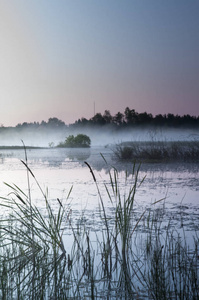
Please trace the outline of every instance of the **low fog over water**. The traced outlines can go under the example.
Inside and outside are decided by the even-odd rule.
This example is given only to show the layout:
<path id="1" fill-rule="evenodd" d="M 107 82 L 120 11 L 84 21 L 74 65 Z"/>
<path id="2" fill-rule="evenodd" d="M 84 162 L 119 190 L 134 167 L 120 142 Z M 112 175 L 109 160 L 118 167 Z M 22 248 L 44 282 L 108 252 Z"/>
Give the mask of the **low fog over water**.
<path id="1" fill-rule="evenodd" d="M 71 149 L 58 148 L 50 149 L 27 149 L 28 165 L 44 190 L 48 189 L 48 196 L 54 207 L 58 207 L 57 197 L 65 202 L 66 196 L 72 186 L 71 203 L 73 210 L 73 217 L 78 218 L 81 213 L 82 209 L 84 209 L 93 215 L 97 211 L 99 198 L 97 192 L 96 187 L 89 169 L 84 162 L 87 161 L 92 168 L 100 188 L 102 195 L 107 207 L 107 211 L 112 210 L 103 183 L 110 184 L 108 171 L 114 166 L 119 173 L 119 180 L 122 191 L 129 187 L 131 183 L 131 176 L 133 168 L 133 163 L 127 162 L 119 162 L 114 159 L 113 154 L 110 147 L 96 147 L 91 148 Z M 198 229 L 198 218 L 199 214 L 198 197 L 199 175 L 199 164 L 195 163 L 145 163 L 141 165 L 139 176 L 140 181 L 145 178 L 141 186 L 136 194 L 136 211 L 141 214 L 145 208 L 155 201 L 165 198 L 164 211 L 166 214 L 165 222 L 170 219 L 172 214 L 173 221 L 177 222 L 181 216 L 179 207 L 186 206 L 186 214 L 185 216 L 188 228 Z M 26 169 L 21 162 L 24 158 L 24 150 L 2 149 L 0 159 L 0 188 L 2 197 L 7 197 L 11 190 L 3 183 L 14 184 L 20 187 L 23 191 L 27 191 L 27 178 Z M 45 209 L 45 202 L 33 178 L 31 176 L 31 189 L 34 195 L 33 200 L 41 209 Z M 125 175 L 127 171 L 129 180 L 127 186 L 125 182 Z M 100 151 L 106 159 L 107 163 L 101 158 Z M 163 203 L 161 202 L 156 207 L 162 207 Z"/>
<path id="2" fill-rule="evenodd" d="M 104 146 L 112 144 L 117 144 L 121 142 L 130 141 L 180 141 L 187 140 L 191 141 L 195 140 L 199 140 L 199 134 L 197 129 L 189 129 L 157 128 L 148 127 L 142 128 L 129 128 L 119 129 L 107 125 L 107 126 L 80 127 L 56 128 L 55 129 L 49 128 L 19 128 L 0 128 L 0 146 L 22 146 L 21 140 L 23 140 L 26 146 L 31 146 L 48 147 L 51 143 L 51 145 L 56 146 L 61 142 L 63 142 L 70 134 L 76 135 L 81 133 L 89 136 L 91 140 L 91 146 Z"/>

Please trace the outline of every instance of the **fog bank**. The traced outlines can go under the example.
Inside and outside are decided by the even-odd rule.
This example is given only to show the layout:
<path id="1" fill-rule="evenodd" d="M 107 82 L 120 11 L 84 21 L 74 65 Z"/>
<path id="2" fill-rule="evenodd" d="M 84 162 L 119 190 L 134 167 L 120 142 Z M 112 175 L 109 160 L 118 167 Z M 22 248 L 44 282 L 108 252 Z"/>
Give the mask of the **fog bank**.
<path id="1" fill-rule="evenodd" d="M 148 127 L 142 128 L 118 128 L 106 125 L 108 126 L 79 127 L 57 128 L 54 129 L 50 128 L 41 128 L 35 129 L 25 128 L 19 129 L 14 127 L 8 128 L 0 128 L 0 146 L 22 146 L 21 140 L 23 140 L 26 146 L 44 147 L 55 146 L 64 141 L 70 134 L 76 135 L 81 133 L 89 136 L 91 140 L 91 146 L 104 146 L 109 145 L 116 144 L 127 141 L 185 141 L 199 140 L 199 133 L 197 129 L 189 129 L 157 128 Z"/>

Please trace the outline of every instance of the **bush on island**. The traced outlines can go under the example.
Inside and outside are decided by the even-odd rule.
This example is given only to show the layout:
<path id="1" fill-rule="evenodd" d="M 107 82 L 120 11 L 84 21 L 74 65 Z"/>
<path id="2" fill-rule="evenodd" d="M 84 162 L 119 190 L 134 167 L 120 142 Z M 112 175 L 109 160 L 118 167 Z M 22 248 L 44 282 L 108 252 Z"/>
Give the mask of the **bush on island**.
<path id="1" fill-rule="evenodd" d="M 60 147 L 77 148 L 82 148 L 80 147 L 86 148 L 90 147 L 91 142 L 90 138 L 86 135 L 82 134 L 78 134 L 76 137 L 73 135 L 69 135 L 64 142 L 62 142 L 57 146 Z"/>

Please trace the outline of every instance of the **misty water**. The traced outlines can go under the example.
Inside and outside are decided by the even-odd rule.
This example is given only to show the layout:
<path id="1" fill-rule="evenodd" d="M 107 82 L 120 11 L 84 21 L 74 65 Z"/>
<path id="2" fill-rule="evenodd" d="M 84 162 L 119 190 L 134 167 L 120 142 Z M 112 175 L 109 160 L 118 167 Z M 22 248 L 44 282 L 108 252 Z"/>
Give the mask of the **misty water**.
<path id="1" fill-rule="evenodd" d="M 104 183 L 110 188 L 110 183 L 108 171 L 114 166 L 118 170 L 121 193 L 125 194 L 132 182 L 131 175 L 133 168 L 133 163 L 127 162 L 118 162 L 114 157 L 111 147 L 102 147 L 96 146 L 89 149 L 62 149 L 58 148 L 38 149 L 27 150 L 28 164 L 48 198 L 56 214 L 56 212 L 59 206 L 58 197 L 64 206 L 71 210 L 72 218 L 74 223 L 83 222 L 85 226 L 90 229 L 100 230 L 100 221 L 98 212 L 99 208 L 99 197 L 93 177 L 85 163 L 85 161 L 89 163 L 93 170 L 105 205 L 107 215 L 111 218 L 113 211 L 113 207 L 105 190 Z M 139 181 L 146 177 L 136 193 L 134 211 L 137 220 L 144 210 L 152 207 L 164 212 L 164 218 L 165 226 L 169 220 L 174 228 L 179 230 L 182 228 L 190 232 L 196 232 L 199 228 L 199 203 L 198 199 L 199 183 L 199 164 L 189 163 L 145 163 L 141 165 L 139 173 Z M 11 191 L 5 183 L 17 185 L 21 189 L 26 192 L 28 188 L 26 167 L 20 161 L 25 159 L 24 150 L 1 150 L 0 161 L 0 189 L 1 197 L 7 197 Z M 45 209 L 45 202 L 41 193 L 34 179 L 30 175 L 30 183 L 32 199 L 33 203 L 42 210 Z M 153 206 L 152 203 L 163 198 L 165 199 Z M 127 182 L 124 181 L 126 171 L 129 176 Z M 66 199 L 71 187 L 73 187 L 70 197 Z M 5 213 L 1 207 L 1 214 Z"/>
<path id="2" fill-rule="evenodd" d="M 93 146 L 89 148 L 75 149 L 54 148 L 26 149 L 28 166 L 46 195 L 54 213 L 56 215 L 61 203 L 66 209 L 66 215 L 63 220 L 62 226 L 64 247 L 67 254 L 72 255 L 73 251 L 74 235 L 70 225 L 77 233 L 80 227 L 82 232 L 89 232 L 89 236 L 95 256 L 95 267 L 103 266 L 101 259 L 100 248 L 103 240 L 104 220 L 99 211 L 100 198 L 97 188 L 98 187 L 102 197 L 110 230 L 114 229 L 115 207 L 115 199 L 111 202 L 106 190 L 105 185 L 113 196 L 110 182 L 109 171 L 113 174 L 115 168 L 118 172 L 118 180 L 121 197 L 127 196 L 129 189 L 134 183 L 135 178 L 132 174 L 134 163 L 127 161 L 118 161 L 114 155 L 113 146 Z M 159 163 L 143 163 L 140 167 L 138 179 L 138 188 L 136 192 L 133 213 L 132 232 L 136 224 L 136 230 L 133 235 L 132 248 L 136 257 L 142 257 L 143 251 L 146 247 L 147 225 L 147 216 L 154 212 L 161 224 L 161 239 L 165 241 L 165 235 L 169 223 L 169 228 L 175 235 L 179 233 L 190 249 L 194 249 L 194 237 L 198 234 L 199 226 L 199 203 L 198 199 L 199 183 L 199 163 Z M 12 190 L 7 184 L 17 186 L 28 195 L 28 187 L 30 186 L 32 204 L 37 206 L 42 214 L 46 218 L 46 202 L 33 176 L 28 171 L 30 184 L 28 185 L 27 174 L 27 169 L 21 161 L 26 161 L 24 149 L 0 149 L 0 202 L 4 202 L 4 197 L 14 198 L 21 203 L 12 192 Z M 109 295 L 109 291 L 98 268 L 96 280 L 97 292 L 103 296 Z M 112 286 L 113 299 L 117 299 L 114 288 L 117 284 L 119 274 L 116 269 L 112 275 Z M 144 299 L 150 299 L 139 280 L 135 279 L 135 284 Z M 1 206 L 0 217 L 5 220 L 10 212 L 8 208 Z M 82 295 L 86 293 L 90 296 L 90 291 L 87 287 L 87 278 L 82 283 Z M 97 186 L 90 171 L 85 162 L 90 165 L 96 179 Z M 142 261 L 136 265 L 138 269 L 144 265 Z M 69 198 L 67 197 L 72 186 L 72 190 Z M 73 277 L 72 286 L 77 279 Z M 152 204 L 160 199 L 161 201 L 154 205 Z M 142 219 L 137 223 L 144 212 Z M 117 243 L 121 243 L 119 237 Z"/>

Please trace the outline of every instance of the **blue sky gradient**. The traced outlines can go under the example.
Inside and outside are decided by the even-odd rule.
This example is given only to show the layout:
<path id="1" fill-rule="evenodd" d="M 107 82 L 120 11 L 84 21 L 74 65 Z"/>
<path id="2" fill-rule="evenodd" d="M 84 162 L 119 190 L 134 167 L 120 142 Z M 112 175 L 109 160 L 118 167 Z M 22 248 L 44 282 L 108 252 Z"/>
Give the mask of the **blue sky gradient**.
<path id="1" fill-rule="evenodd" d="M 51 117 L 57 117 L 68 124 L 82 117 L 91 118 L 94 112 L 95 101 L 95 111 L 103 113 L 106 108 L 110 111 L 113 115 L 119 111 L 123 112 L 127 105 L 140 113 L 146 111 L 154 115 L 171 113 L 180 115 L 187 114 L 199 116 L 199 0 L 123 0 L 55 0 L 1 0 L 0 5 L 0 123 L 6 126 L 14 126 L 19 123 L 47 120 Z"/>

